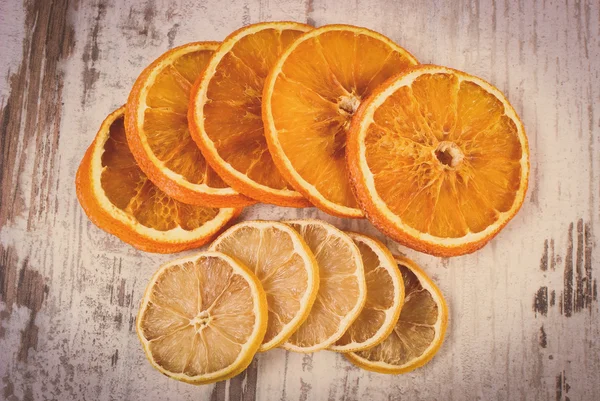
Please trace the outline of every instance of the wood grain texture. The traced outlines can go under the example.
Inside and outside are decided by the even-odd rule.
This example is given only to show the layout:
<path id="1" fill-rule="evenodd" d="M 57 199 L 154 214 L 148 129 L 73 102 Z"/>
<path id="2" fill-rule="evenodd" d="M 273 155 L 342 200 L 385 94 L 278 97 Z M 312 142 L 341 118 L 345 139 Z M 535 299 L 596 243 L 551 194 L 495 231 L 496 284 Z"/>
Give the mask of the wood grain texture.
<path id="1" fill-rule="evenodd" d="M 0 316 L 0 399 L 5 400 L 390 400 L 600 400 L 600 309 L 598 300 L 600 205 L 600 2 L 593 0 L 397 1 L 277 0 L 204 0 L 129 0 L 7 0 L 0 2 Z M 448 299 L 451 313 L 447 341 L 431 364 L 403 376 L 378 375 L 354 368 L 340 356 L 327 351 L 308 356 L 277 350 L 258 355 L 246 372 L 226 382 L 199 387 L 178 383 L 159 374 L 147 364 L 133 329 L 137 305 L 148 280 L 159 264 L 173 257 L 139 252 L 93 226 L 75 200 L 74 180 L 76 168 L 104 116 L 123 103 L 136 76 L 150 62 L 170 47 L 196 40 L 220 40 L 236 28 L 257 21 L 291 19 L 312 24 L 349 23 L 376 29 L 404 46 L 421 61 L 458 68 L 488 80 L 503 90 L 522 118 L 530 139 L 532 169 L 530 191 L 521 212 L 491 244 L 475 254 L 445 260 L 418 253 L 386 240 L 392 250 L 405 253 L 431 274 Z M 337 219 L 312 209 L 298 210 L 259 205 L 248 208 L 241 219 L 319 217 L 344 228 L 379 235 L 368 222 Z"/>

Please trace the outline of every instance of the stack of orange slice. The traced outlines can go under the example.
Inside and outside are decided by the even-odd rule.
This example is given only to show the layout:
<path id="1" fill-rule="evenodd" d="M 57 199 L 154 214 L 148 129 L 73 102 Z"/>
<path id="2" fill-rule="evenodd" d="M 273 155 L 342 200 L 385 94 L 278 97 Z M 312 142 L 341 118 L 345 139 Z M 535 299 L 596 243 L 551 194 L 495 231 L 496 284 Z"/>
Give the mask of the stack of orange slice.
<path id="1" fill-rule="evenodd" d="M 452 256 L 472 252 L 486 244 L 512 219 L 523 203 L 528 183 L 529 153 L 525 131 L 514 109 L 500 91 L 483 80 L 446 67 L 421 66 L 408 51 L 381 34 L 365 28 L 346 25 L 329 25 L 318 28 L 295 22 L 266 22 L 243 27 L 219 42 L 193 42 L 168 51 L 144 69 L 131 90 L 124 113 L 127 147 L 142 174 L 173 202 L 192 207 L 237 209 L 260 202 L 289 207 L 315 206 L 332 215 L 351 218 L 367 217 L 376 227 L 400 243 L 434 255 Z M 182 240 L 177 248 L 163 246 L 165 238 L 136 245 L 146 250 L 165 251 L 193 246 L 209 240 L 214 231 L 207 226 L 201 240 Z M 84 209 L 102 228 L 114 232 L 92 207 Z M 88 204 L 104 202 L 97 193 L 88 191 Z M 105 186 L 119 186 L 108 181 L 116 178 L 105 178 Z M 190 230 L 179 224 L 185 237 Z M 126 231 L 137 231 L 128 222 Z M 118 234 L 125 240 L 132 235 Z"/>
<path id="2" fill-rule="evenodd" d="M 263 115 L 269 148 L 279 169 L 289 182 L 314 204 L 329 213 L 343 217 L 361 218 L 364 214 L 358 207 L 347 178 L 345 155 L 346 136 L 353 115 L 362 101 L 383 81 L 417 63 L 416 59 L 405 50 L 381 34 L 362 28 L 343 25 L 329 25 L 314 30 L 304 35 L 289 46 L 272 69 L 266 83 L 263 96 Z"/>
<path id="3" fill-rule="evenodd" d="M 170 50 L 147 67 L 137 79 L 129 96 L 126 109 L 126 126 L 127 140 L 134 156 L 139 165 L 156 185 L 171 196 L 185 203 L 207 205 L 217 207 L 235 207 L 246 206 L 255 202 L 227 186 L 207 163 L 193 141 L 188 126 L 187 115 L 190 92 L 193 84 L 200 76 L 219 44 L 215 42 L 201 42 L 189 44 Z"/>

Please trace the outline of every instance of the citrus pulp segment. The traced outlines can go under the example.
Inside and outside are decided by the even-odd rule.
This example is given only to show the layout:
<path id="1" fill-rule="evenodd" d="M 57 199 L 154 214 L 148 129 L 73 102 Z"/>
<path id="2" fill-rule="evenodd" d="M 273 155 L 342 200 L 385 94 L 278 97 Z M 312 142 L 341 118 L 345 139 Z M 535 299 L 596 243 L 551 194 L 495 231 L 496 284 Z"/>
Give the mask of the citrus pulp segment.
<path id="1" fill-rule="evenodd" d="M 209 166 L 191 137 L 188 126 L 187 115 L 190 92 L 192 86 L 201 73 L 219 44 L 218 42 L 194 42 L 169 50 L 146 68 L 137 79 L 129 96 L 126 108 L 126 133 L 131 150 L 140 167 L 161 190 L 181 202 L 219 207 L 239 207 L 256 203 L 252 199 L 240 194 L 228 186 Z"/>
<path id="2" fill-rule="evenodd" d="M 149 361 L 158 370 L 169 377 L 193 384 L 204 384 L 227 379 L 240 373 L 248 366 L 259 347 L 267 327 L 267 301 L 259 280 L 244 266 L 229 256 L 216 252 L 203 252 L 198 254 L 171 262 L 161 267 L 155 274 L 148 285 L 143 297 L 136 321 L 136 331 Z"/>
<path id="3" fill-rule="evenodd" d="M 86 214 L 97 226 L 139 249 L 151 252 L 170 253 L 201 246 L 207 242 L 232 219 L 240 213 L 239 209 L 221 209 L 184 204 L 170 197 L 155 186 L 138 166 L 129 148 L 126 140 L 123 117 L 124 106 L 111 114 L 104 120 L 92 144 L 88 149 L 78 169 L 76 179 L 77 196 Z"/>
<path id="4" fill-rule="evenodd" d="M 217 238 L 210 246 L 210 250 L 222 252 L 240 261 L 252 271 L 259 279 L 267 296 L 268 306 L 268 328 L 259 351 L 266 351 L 285 342 L 306 318 L 316 298 L 319 285 L 319 275 L 317 263 L 311 251 L 297 232 L 283 223 L 262 221 L 245 221 L 230 228 Z"/>
<path id="5" fill-rule="evenodd" d="M 419 66 L 383 85 L 366 101 L 354 118 L 348 139 L 347 156 L 351 180 L 357 197 L 368 218 L 382 231 L 396 240 L 415 249 L 436 255 L 451 256 L 472 252 L 482 247 L 502 229 L 522 206 L 528 184 L 529 160 L 528 141 L 522 124 L 515 111 L 501 92 L 487 82 L 459 71 L 437 66 Z"/>
<path id="6" fill-rule="evenodd" d="M 437 287 L 425 273 L 413 262 L 407 258 L 396 256 L 396 261 L 401 272 L 405 287 L 405 299 L 400 316 L 391 334 L 381 343 L 366 350 L 344 354 L 352 363 L 362 368 L 380 373 L 400 374 L 405 373 L 422 366 L 433 358 L 443 342 L 447 326 L 448 314 L 447 306 L 442 294 Z"/>
<path id="7" fill-rule="evenodd" d="M 228 184 L 237 190 L 257 200 L 282 206 L 307 207 L 311 204 L 291 187 L 279 173 L 267 148 L 261 115 L 262 92 L 265 79 L 269 71 L 280 55 L 290 43 L 313 27 L 295 22 L 266 22 L 247 26 L 236 31 L 227 37 L 211 58 L 202 77 L 192 91 L 189 118 L 192 136 L 210 164 Z"/>
<path id="8" fill-rule="evenodd" d="M 347 232 L 359 249 L 363 263 L 367 287 L 367 300 L 359 316 L 346 331 L 343 336 L 329 349 L 340 352 L 358 351 L 372 347 L 383 341 L 394 329 L 404 302 L 404 283 L 396 262 L 393 256 L 384 244 L 373 238 L 362 234 Z"/>
<path id="9" fill-rule="evenodd" d="M 308 316 L 302 325 L 293 333 L 282 347 L 289 350 L 307 353 L 327 348 L 340 338 L 360 313 L 366 301 L 366 285 L 363 264 L 358 248 L 346 234 L 333 226 L 320 220 L 307 219 L 284 222 L 297 231 L 304 240 L 313 253 L 319 267 L 319 289 L 316 299 Z"/>
<path id="10" fill-rule="evenodd" d="M 359 218 L 364 216 L 355 199 L 348 181 L 345 154 L 346 135 L 352 116 L 361 102 L 383 81 L 417 63 L 413 56 L 385 36 L 367 29 L 346 25 L 327 25 L 304 34 L 290 45 L 271 70 L 264 86 L 262 109 L 267 144 L 277 167 L 290 184 L 316 206 L 329 213 L 337 216 Z"/>

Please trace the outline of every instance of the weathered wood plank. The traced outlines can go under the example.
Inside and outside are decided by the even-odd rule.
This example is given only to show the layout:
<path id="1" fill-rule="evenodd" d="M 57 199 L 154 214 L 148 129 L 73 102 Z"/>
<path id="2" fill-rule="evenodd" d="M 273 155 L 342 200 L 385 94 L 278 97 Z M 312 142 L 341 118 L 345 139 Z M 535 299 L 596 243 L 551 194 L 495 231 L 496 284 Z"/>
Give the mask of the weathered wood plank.
<path id="1" fill-rule="evenodd" d="M 141 1 L 87 0 L 73 1 L 10 0 L 0 3 L 0 278 L 0 399 L 87 399 L 246 400 L 461 399 L 594 400 L 600 398 L 600 333 L 598 293 L 600 198 L 600 4 L 596 1 L 417 1 L 369 0 L 349 3 L 330 0 L 243 0 L 191 2 L 182 0 L 149 0 Z M 124 102 L 132 83 L 144 66 L 170 47 L 194 40 L 220 40 L 237 27 L 254 22 L 289 18 L 318 26 L 329 23 L 352 23 L 380 31 L 407 48 L 422 62 L 444 64 L 481 76 L 504 91 L 522 118 L 530 139 L 532 169 L 529 195 L 521 212 L 496 239 L 476 254 L 442 260 L 387 242 L 390 247 L 415 259 L 436 279 L 450 304 L 451 318 L 447 342 L 431 364 L 401 377 L 372 374 L 352 367 L 343 357 L 327 351 L 307 356 L 276 350 L 259 355 L 245 374 L 216 385 L 194 387 L 162 377 L 147 364 L 135 335 L 134 321 L 138 303 L 147 281 L 158 265 L 172 257 L 141 253 L 96 228 L 82 213 L 75 196 L 73 182 L 78 163 L 104 116 Z M 313 209 L 299 210 L 262 205 L 247 208 L 242 218 L 320 217 L 341 227 L 381 236 L 368 222 L 335 219 Z"/>

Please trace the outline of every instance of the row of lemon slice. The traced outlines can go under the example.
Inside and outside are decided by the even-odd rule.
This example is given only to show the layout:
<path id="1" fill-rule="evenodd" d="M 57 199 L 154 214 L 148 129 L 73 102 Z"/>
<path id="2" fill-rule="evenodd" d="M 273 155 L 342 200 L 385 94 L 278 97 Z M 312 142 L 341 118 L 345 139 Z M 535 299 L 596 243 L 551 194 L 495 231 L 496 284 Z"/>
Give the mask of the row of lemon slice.
<path id="1" fill-rule="evenodd" d="M 341 231 L 330 224 L 317 220 L 280 221 L 249 221 L 240 223 L 228 229 L 211 244 L 208 251 L 171 262 L 161 267 L 151 280 L 143 297 L 137 320 L 137 331 L 149 360 L 161 372 L 173 378 L 195 384 L 208 383 L 229 378 L 243 371 L 250 363 L 257 351 L 266 351 L 276 347 L 304 353 L 327 349 L 343 353 L 352 363 L 369 370 L 384 373 L 404 373 L 422 365 L 431 359 L 443 342 L 447 321 L 447 306 L 438 288 L 419 267 L 407 258 L 392 255 L 380 241 L 362 234 Z"/>

